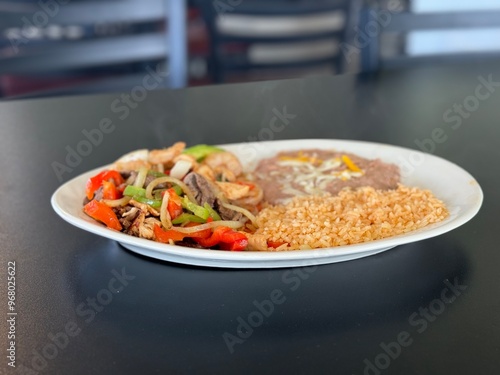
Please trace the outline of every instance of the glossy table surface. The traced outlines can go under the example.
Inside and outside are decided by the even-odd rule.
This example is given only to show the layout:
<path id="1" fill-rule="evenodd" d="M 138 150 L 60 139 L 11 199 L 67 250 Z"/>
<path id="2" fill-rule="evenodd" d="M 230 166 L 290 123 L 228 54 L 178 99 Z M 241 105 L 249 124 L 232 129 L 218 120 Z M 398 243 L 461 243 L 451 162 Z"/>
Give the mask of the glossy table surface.
<path id="1" fill-rule="evenodd" d="M 485 64 L 427 67 L 385 72 L 372 76 L 349 75 L 196 88 L 176 91 L 146 91 L 138 87 L 130 93 L 31 100 L 0 103 L 1 196 L 0 225 L 2 280 L 0 286 L 4 316 L 1 325 L 4 355 L 15 340 L 15 369 L 9 367 L 9 358 L 3 355 L 0 373 L 38 374 L 254 374 L 497 374 L 500 363 L 500 238 L 498 218 L 500 202 L 498 164 L 500 157 L 500 64 Z M 460 165 L 477 179 L 485 195 L 483 207 L 474 219 L 452 232 L 358 260 L 315 267 L 252 270 L 220 269 L 184 266 L 138 256 L 112 241 L 89 234 L 62 221 L 50 207 L 50 195 L 64 182 L 84 172 L 111 162 L 132 149 L 164 147 L 180 139 L 192 144 L 300 138 L 357 139 L 391 144 L 428 151 Z M 15 324 L 8 321 L 8 262 L 15 262 Z M 94 133 L 92 149 L 85 151 L 81 143 Z M 272 127 L 277 115 L 286 126 Z M 14 326 L 15 339 L 6 338 Z M 80 146 L 81 155 L 69 157 Z"/>

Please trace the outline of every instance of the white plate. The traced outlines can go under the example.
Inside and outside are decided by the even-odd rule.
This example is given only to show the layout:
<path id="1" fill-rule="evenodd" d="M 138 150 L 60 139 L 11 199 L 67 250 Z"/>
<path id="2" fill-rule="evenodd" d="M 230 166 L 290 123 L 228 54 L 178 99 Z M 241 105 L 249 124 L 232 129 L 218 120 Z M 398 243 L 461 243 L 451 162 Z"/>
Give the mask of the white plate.
<path id="1" fill-rule="evenodd" d="M 286 252 L 235 252 L 198 249 L 169 245 L 135 237 L 108 229 L 88 217 L 82 212 L 85 184 L 88 178 L 107 168 L 105 166 L 83 174 L 65 183 L 52 195 L 51 202 L 54 210 L 67 222 L 89 232 L 117 241 L 130 250 L 149 257 L 191 265 L 233 268 L 268 268 L 301 266 L 323 264 L 351 260 L 375 254 L 399 245 L 418 241 L 440 235 L 461 226 L 475 216 L 482 204 L 483 194 L 478 182 L 467 172 L 458 166 L 441 158 L 413 150 L 382 144 L 344 140 L 326 140 L 289 140 L 222 145 L 221 147 L 233 152 L 242 160 L 247 170 L 252 170 L 260 159 L 272 156 L 279 151 L 311 148 L 332 149 L 353 153 L 370 159 L 379 158 L 384 161 L 398 164 L 402 172 L 402 181 L 405 185 L 429 189 L 447 205 L 450 215 L 446 220 L 407 234 L 359 244 L 312 250 L 302 250 Z"/>

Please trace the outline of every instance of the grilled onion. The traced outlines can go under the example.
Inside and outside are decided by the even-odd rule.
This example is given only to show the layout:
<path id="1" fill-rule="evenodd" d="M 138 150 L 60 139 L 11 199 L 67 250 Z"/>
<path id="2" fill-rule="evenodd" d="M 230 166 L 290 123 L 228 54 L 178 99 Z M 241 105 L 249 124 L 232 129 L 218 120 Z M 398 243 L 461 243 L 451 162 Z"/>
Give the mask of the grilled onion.
<path id="1" fill-rule="evenodd" d="M 224 207 L 240 213 L 242 214 L 250 220 L 255 227 L 258 227 L 256 217 L 246 209 L 242 207 L 234 205 L 227 203 L 222 203 L 223 208 Z"/>
<path id="2" fill-rule="evenodd" d="M 208 229 L 211 229 L 219 226 L 223 226 L 235 229 L 241 228 L 244 224 L 238 221 L 214 221 L 207 223 L 189 227 L 175 227 L 171 228 L 179 232 L 189 234 Z"/>
<path id="3" fill-rule="evenodd" d="M 153 199 L 152 191 L 157 185 L 168 182 L 175 184 L 181 187 L 181 188 L 191 202 L 196 203 L 196 200 L 193 193 L 185 183 L 178 179 L 174 178 L 170 176 L 166 176 L 157 178 L 150 182 L 146 188 L 146 197 L 149 199 Z"/>

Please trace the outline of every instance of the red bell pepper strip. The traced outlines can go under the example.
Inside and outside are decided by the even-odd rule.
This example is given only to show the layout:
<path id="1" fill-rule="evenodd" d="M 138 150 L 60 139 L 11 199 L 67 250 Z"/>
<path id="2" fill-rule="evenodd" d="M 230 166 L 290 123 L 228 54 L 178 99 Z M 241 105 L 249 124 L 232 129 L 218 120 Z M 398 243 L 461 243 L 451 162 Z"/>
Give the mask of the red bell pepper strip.
<path id="1" fill-rule="evenodd" d="M 184 240 L 185 234 L 172 229 L 168 230 L 163 230 L 159 225 L 155 225 L 153 229 L 156 241 L 164 243 L 169 243 L 170 241 L 171 240 L 175 242 Z"/>
<path id="2" fill-rule="evenodd" d="M 202 246 L 206 248 L 210 248 L 219 245 L 220 248 L 224 250 L 243 250 L 248 244 L 248 240 L 245 234 L 235 231 L 229 227 L 220 226 L 215 228 L 212 234 L 209 238 L 195 238 L 194 240 Z"/>
<path id="3" fill-rule="evenodd" d="M 114 170 L 105 170 L 94 176 L 89 179 L 86 184 L 86 195 L 89 200 L 93 198 L 95 191 L 101 187 L 103 181 L 107 181 L 111 179 L 114 180 L 115 186 L 118 186 L 124 183 L 124 179 L 118 171 Z"/>
<path id="4" fill-rule="evenodd" d="M 120 192 L 112 181 L 104 181 L 102 182 L 103 190 L 103 199 L 114 200 L 118 199 L 122 197 L 122 193 Z"/>
<path id="5" fill-rule="evenodd" d="M 201 230 L 196 232 L 187 234 L 186 237 L 195 238 L 202 238 L 202 239 L 210 237 L 212 233 L 212 231 L 209 227 L 208 229 Z M 189 223 L 185 226 L 188 227 L 198 226 L 201 224 L 193 222 L 191 223 Z"/>
<path id="6" fill-rule="evenodd" d="M 242 240 L 243 239 L 247 239 L 246 235 L 240 232 L 235 231 L 231 229 L 228 231 L 224 232 L 221 236 L 221 242 L 226 243 L 231 243 Z"/>
<path id="7" fill-rule="evenodd" d="M 218 244 L 221 240 L 221 238 L 222 234 L 228 231 L 231 231 L 232 229 L 222 226 L 218 226 L 220 227 L 216 227 L 210 237 L 205 239 L 195 239 L 195 241 L 205 248 L 209 248 L 213 247 Z"/>
<path id="8" fill-rule="evenodd" d="M 158 242 L 167 243 L 171 240 L 175 242 L 182 241 L 185 237 L 194 238 L 208 238 L 211 234 L 211 229 L 207 229 L 199 231 L 192 233 L 182 233 L 174 229 L 164 230 L 159 225 L 155 225 L 153 229 L 155 238 Z M 200 225 L 197 223 L 193 223 L 189 226 Z"/>
<path id="9" fill-rule="evenodd" d="M 183 210 L 181 202 L 181 198 L 177 194 L 173 188 L 168 188 L 163 194 L 169 193 L 169 200 L 167 205 L 167 209 L 170 215 L 171 219 L 175 219 L 176 218 L 183 213 Z"/>
<path id="10" fill-rule="evenodd" d="M 247 247 L 248 243 L 248 239 L 246 237 L 235 241 L 231 243 L 221 242 L 219 244 L 219 248 L 222 250 L 239 251 L 243 250 Z"/>
<path id="11" fill-rule="evenodd" d="M 84 206 L 84 212 L 88 215 L 94 219 L 103 223 L 108 227 L 121 232 L 122 226 L 112 208 L 108 206 L 104 203 L 96 200 L 92 200 Z"/>

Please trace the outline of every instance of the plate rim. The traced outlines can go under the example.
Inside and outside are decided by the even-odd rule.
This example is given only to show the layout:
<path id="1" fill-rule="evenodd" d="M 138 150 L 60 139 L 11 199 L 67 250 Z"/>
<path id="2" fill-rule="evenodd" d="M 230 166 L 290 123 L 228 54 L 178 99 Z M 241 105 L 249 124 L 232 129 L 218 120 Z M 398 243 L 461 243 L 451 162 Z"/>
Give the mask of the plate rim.
<path id="1" fill-rule="evenodd" d="M 258 142 L 246 142 L 223 144 L 217 146 L 221 147 L 232 148 L 244 145 L 251 146 L 256 144 L 261 147 L 271 143 L 276 144 L 305 143 L 316 147 L 315 143 L 337 143 L 341 142 L 346 145 L 346 153 L 350 145 L 367 146 L 373 148 L 382 146 L 405 152 L 415 152 L 443 162 L 456 169 L 465 176 L 475 181 L 476 203 L 453 219 L 448 218 L 441 222 L 423 228 L 417 231 L 382 239 L 355 244 L 328 248 L 279 252 L 267 251 L 250 251 L 232 252 L 217 250 L 192 248 L 165 244 L 150 240 L 139 238 L 106 228 L 97 222 L 93 223 L 66 211 L 60 201 L 64 192 L 79 180 L 83 180 L 103 169 L 108 168 L 109 164 L 95 168 L 72 178 L 64 183 L 55 190 L 50 199 L 52 208 L 61 218 L 70 224 L 86 231 L 118 242 L 128 249 L 137 252 L 126 245 L 135 246 L 146 250 L 154 255 L 146 255 L 157 259 L 168 260 L 166 255 L 170 254 L 175 258 L 184 258 L 186 262 L 171 260 L 172 262 L 202 266 L 198 261 L 204 261 L 212 267 L 246 268 L 253 267 L 261 268 L 278 267 L 294 267 L 298 265 L 286 265 L 287 262 L 292 263 L 301 261 L 310 265 L 332 263 L 338 258 L 350 255 L 361 255 L 367 253 L 386 248 L 388 250 L 396 246 L 416 242 L 438 236 L 457 228 L 471 220 L 480 210 L 484 197 L 481 187 L 477 181 L 468 171 L 456 164 L 444 158 L 412 149 L 390 144 L 344 139 L 305 139 L 278 140 Z M 283 265 L 270 265 L 276 262 Z M 192 262 L 188 260 L 197 260 Z"/>

